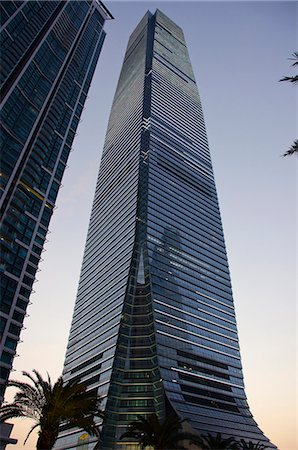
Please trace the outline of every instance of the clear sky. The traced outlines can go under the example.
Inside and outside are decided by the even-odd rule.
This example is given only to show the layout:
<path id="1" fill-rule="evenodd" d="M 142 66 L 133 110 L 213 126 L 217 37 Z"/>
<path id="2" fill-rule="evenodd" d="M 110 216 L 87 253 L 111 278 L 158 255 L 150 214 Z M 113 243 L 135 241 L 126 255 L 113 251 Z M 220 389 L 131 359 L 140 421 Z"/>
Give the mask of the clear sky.
<path id="1" fill-rule="evenodd" d="M 297 134 L 295 111 L 295 86 L 277 81 L 283 76 L 293 73 L 288 59 L 297 48 L 297 5 L 293 2 L 182 2 L 154 1 L 124 2 L 105 1 L 115 19 L 106 24 L 107 35 L 90 91 L 69 163 L 58 198 L 56 210 L 50 226 L 51 231 L 35 285 L 25 325 L 17 351 L 12 378 L 22 380 L 21 371 L 35 368 L 45 375 L 47 370 L 54 380 L 61 374 L 77 287 L 102 147 L 110 109 L 129 35 L 148 8 L 153 12 L 157 7 L 183 28 L 202 101 L 218 192 L 231 273 L 247 397 L 254 417 L 267 436 L 282 450 L 296 450 L 295 429 L 295 268 L 296 224 L 295 219 L 295 174 L 296 158 L 282 158 L 281 154 L 288 149 Z M 18 421 L 13 435 L 21 440 L 14 449 L 23 448 L 24 435 L 30 428 L 29 420 Z M 31 438 L 24 449 L 35 449 L 35 438 Z"/>

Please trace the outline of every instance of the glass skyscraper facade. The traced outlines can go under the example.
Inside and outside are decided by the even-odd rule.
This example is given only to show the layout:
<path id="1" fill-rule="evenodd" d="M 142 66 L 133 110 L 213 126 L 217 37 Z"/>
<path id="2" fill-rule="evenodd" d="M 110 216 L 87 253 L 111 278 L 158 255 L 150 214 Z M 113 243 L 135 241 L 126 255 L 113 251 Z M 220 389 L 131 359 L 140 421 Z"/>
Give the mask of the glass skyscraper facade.
<path id="1" fill-rule="evenodd" d="M 96 0 L 66 1 L 0 1 L 1 30 L 1 153 L 1 313 L 1 373 L 0 384 L 2 398 L 12 365 L 44 243 L 69 154 L 99 55 L 105 38 L 104 23 L 111 16 L 103 4 Z"/>
<path id="2" fill-rule="evenodd" d="M 130 37 L 111 111 L 88 233 L 78 291 L 67 349 L 64 370 L 64 380 L 79 379 L 102 396 L 106 417 L 103 425 L 101 450 L 135 448 L 128 442 L 118 440 L 128 425 L 138 415 L 147 415 L 154 412 L 161 418 L 173 412 L 188 420 L 193 430 L 202 434 L 219 432 L 223 435 L 263 443 L 275 449 L 258 427 L 249 410 L 245 395 L 230 277 L 218 202 L 200 100 L 182 30 L 158 9 L 155 14 L 147 12 Z M 75 448 L 80 442 L 90 448 L 86 434 L 79 430 L 62 430 L 55 448 Z"/>

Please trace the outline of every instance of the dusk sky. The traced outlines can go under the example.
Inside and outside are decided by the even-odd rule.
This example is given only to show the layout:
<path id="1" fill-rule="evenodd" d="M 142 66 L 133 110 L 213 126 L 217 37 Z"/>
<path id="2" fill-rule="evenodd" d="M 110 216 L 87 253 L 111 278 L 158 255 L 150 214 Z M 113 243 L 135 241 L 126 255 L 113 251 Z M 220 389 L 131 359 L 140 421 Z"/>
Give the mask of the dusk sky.
<path id="1" fill-rule="evenodd" d="M 297 157 L 281 158 L 297 136 L 296 88 L 288 83 L 277 82 L 285 75 L 292 75 L 290 56 L 297 48 L 297 2 L 238 2 L 211 1 L 201 2 L 105 1 L 106 5 L 115 18 L 105 24 L 107 35 L 92 84 L 86 106 L 65 174 L 52 221 L 40 268 L 28 312 L 17 353 L 11 378 L 21 380 L 21 371 L 36 369 L 44 375 L 48 371 L 54 381 L 61 374 L 75 299 L 94 191 L 109 114 L 129 35 L 148 9 L 154 12 L 158 7 L 183 29 L 201 97 L 214 170 L 230 267 L 247 397 L 254 418 L 267 437 L 282 450 L 297 450 L 298 443 L 295 439 L 295 391 L 296 387 L 295 358 L 295 272 L 296 222 L 295 176 L 297 165 Z M 22 448 L 24 437 L 30 428 L 30 422 L 26 419 L 17 421 L 12 435 L 20 440 L 11 450 Z M 34 450 L 36 439 L 33 435 L 24 448 Z"/>

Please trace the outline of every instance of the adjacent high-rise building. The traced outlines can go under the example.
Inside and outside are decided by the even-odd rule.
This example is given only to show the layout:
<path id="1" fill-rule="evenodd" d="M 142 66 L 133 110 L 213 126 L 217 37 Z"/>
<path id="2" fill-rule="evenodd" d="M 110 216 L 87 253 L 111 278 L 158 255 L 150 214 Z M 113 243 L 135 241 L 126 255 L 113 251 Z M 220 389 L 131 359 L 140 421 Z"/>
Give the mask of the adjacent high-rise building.
<path id="1" fill-rule="evenodd" d="M 1 100 L 1 230 L 1 342 L 0 346 L 1 362 L 1 397 L 3 397 L 33 286 L 38 265 L 64 171 L 100 52 L 105 38 L 104 21 L 112 17 L 102 2 L 95 0 L 65 1 L 4 1 L 0 1 L 1 33 L 1 68 L 0 72 Z"/>
<path id="2" fill-rule="evenodd" d="M 200 433 L 215 433 L 255 442 L 259 441 L 275 449 L 258 427 L 250 412 L 245 395 L 230 277 L 222 226 L 200 99 L 182 30 L 159 10 L 154 14 L 147 12 L 130 37 L 111 112 L 93 206 L 64 368 L 64 380 L 79 379 L 102 396 L 106 417 L 103 425 L 101 450 L 136 448 L 128 442 L 119 440 L 127 425 L 138 416 L 155 412 L 161 419 L 172 412 L 188 420 L 193 430 Z M 62 429 L 55 448 L 94 448 L 95 439 L 80 430 Z"/>

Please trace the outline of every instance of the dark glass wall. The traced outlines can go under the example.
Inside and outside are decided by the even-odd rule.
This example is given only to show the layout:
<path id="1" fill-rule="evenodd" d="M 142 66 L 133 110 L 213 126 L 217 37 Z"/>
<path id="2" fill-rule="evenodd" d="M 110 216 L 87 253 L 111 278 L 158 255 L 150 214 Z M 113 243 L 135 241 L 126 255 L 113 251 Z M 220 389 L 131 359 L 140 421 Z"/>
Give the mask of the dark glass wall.
<path id="1" fill-rule="evenodd" d="M 64 171 L 92 78 L 105 36 L 103 26 L 105 19 L 110 17 L 104 7 L 98 1 L 36 1 L 16 2 L 4 1 L 0 3 L 2 24 L 1 35 L 1 179 L 1 342 L 1 395 L 3 395 L 17 346 L 45 239 Z"/>
<path id="2" fill-rule="evenodd" d="M 154 15 L 147 13 L 130 37 L 112 108 L 95 196 L 64 369 L 65 381 L 79 376 L 102 396 L 106 415 L 102 432 L 101 449 L 134 449 L 133 444 L 119 439 L 129 423 L 139 415 L 147 416 L 154 412 L 162 419 L 171 413 L 187 419 L 193 430 L 200 433 L 215 433 L 264 443 L 274 448 L 255 423 L 246 402 L 229 270 L 215 184 L 200 100 L 182 30 L 158 10 Z M 80 430 L 62 431 L 57 448 L 73 448 L 80 437 Z"/>
<path id="3" fill-rule="evenodd" d="M 154 311 L 158 359 L 166 395 L 180 416 L 188 419 L 195 429 L 204 433 L 220 433 L 246 439 L 267 440 L 254 423 L 246 401 L 229 270 L 217 197 L 201 105 L 182 30 L 158 10 L 155 26 L 152 71 L 149 166 L 147 220 L 148 251 L 151 280 L 151 292 Z"/>

